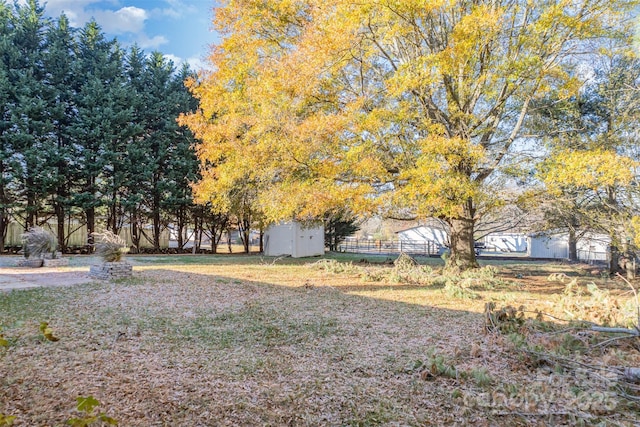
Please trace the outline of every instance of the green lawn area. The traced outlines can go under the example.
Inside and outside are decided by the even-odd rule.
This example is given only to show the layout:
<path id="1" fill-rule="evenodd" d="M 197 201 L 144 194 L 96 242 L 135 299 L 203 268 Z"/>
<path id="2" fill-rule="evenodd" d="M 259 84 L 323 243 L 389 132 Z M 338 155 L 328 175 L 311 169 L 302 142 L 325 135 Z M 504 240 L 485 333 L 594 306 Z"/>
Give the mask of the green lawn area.
<path id="1" fill-rule="evenodd" d="M 94 396 L 100 403 L 98 409 L 125 426 L 252 425 L 364 426 L 385 425 L 633 425 L 638 418 L 638 387 L 618 381 L 616 367 L 640 366 L 637 338 L 605 342 L 614 336 L 587 331 L 582 325 L 557 319 L 581 319 L 626 326 L 636 318 L 633 295 L 625 283 L 603 278 L 585 266 L 536 263 L 503 263 L 460 278 L 440 276 L 440 259 L 423 259 L 425 265 L 401 270 L 385 258 L 338 254 L 318 259 L 265 258 L 258 255 L 131 256 L 135 276 L 128 280 L 0 293 L 0 329 L 8 345 L 0 348 L 0 414 L 15 417 L 15 426 L 62 425 L 71 418 L 82 416 L 75 409 L 77 396 Z M 47 340 L 39 328 L 45 321 L 58 341 Z M 73 257 L 72 270 L 90 264 L 89 258 Z M 486 311 L 486 303 L 495 303 L 495 309 Z M 537 322 L 535 309 L 545 314 Z"/>

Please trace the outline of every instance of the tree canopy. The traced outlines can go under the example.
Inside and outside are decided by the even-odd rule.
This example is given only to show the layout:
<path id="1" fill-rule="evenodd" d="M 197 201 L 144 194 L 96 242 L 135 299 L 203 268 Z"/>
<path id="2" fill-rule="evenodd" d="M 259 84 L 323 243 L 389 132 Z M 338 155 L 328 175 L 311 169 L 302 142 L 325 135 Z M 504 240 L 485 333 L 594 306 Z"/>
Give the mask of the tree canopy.
<path id="1" fill-rule="evenodd" d="M 181 222 L 193 207 L 190 184 L 198 177 L 198 165 L 194 148 L 196 142 L 191 131 L 175 122 L 179 114 L 196 109 L 194 99 L 182 82 L 194 73 L 186 66 L 177 71 L 174 64 L 158 52 L 147 54 L 135 46 L 125 51 L 116 40 L 107 39 L 99 25 L 93 20 L 80 29 L 72 28 L 64 15 L 56 19 L 46 18 L 42 7 L 37 0 L 10 5 L 0 0 L 0 179 L 0 252 L 4 252 L 4 241 L 10 221 L 20 223 L 25 230 L 55 220 L 59 247 L 65 251 L 69 235 L 81 224 L 86 225 L 89 235 L 99 227 L 118 233 L 125 223 L 129 225 L 133 245 L 137 247 L 144 238 L 159 250 L 159 235 L 169 224 Z"/>
<path id="2" fill-rule="evenodd" d="M 475 224 L 484 214 L 502 206 L 503 177 L 513 165 L 523 144 L 522 133 L 533 102 L 552 93 L 562 99 L 577 94 L 583 76 L 573 71 L 581 61 L 597 55 L 603 41 L 627 44 L 635 0 L 546 0 L 534 2 L 521 0 L 413 0 L 343 1 L 240 0 L 223 2 L 216 10 L 215 26 L 224 38 L 211 52 L 212 72 L 190 82 L 191 89 L 200 102 L 200 110 L 182 119 L 203 143 L 198 154 L 205 169 L 196 193 L 204 201 L 230 183 L 249 179 L 257 190 L 258 204 L 268 220 L 319 217 L 329 211 L 346 207 L 355 212 L 375 212 L 393 216 L 438 217 L 450 225 L 451 254 L 448 267 L 467 268 L 477 265 L 473 248 Z"/>

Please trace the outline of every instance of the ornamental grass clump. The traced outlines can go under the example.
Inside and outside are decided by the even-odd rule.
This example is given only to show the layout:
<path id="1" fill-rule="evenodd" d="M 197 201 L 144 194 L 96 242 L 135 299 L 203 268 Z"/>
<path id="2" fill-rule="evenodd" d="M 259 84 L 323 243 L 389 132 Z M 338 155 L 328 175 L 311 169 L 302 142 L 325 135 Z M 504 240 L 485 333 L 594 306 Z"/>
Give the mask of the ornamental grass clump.
<path id="1" fill-rule="evenodd" d="M 55 258 L 57 246 L 57 241 L 55 236 L 51 233 L 39 227 L 32 227 L 26 232 L 22 234 L 22 239 L 25 258 L 42 258 L 47 254 L 51 254 L 52 257 Z"/>
<path id="2" fill-rule="evenodd" d="M 120 262 L 128 250 L 125 241 L 119 236 L 110 231 L 105 231 L 101 233 L 94 233 L 92 234 L 97 241 L 94 245 L 95 247 L 96 254 L 102 258 L 104 262 Z"/>

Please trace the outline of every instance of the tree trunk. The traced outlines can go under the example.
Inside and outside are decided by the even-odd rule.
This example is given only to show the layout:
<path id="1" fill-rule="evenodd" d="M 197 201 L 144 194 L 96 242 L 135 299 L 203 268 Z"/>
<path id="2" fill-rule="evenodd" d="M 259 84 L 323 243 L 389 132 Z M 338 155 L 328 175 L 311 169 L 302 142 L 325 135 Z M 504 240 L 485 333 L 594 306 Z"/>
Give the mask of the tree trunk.
<path id="1" fill-rule="evenodd" d="M 474 216 L 475 210 L 472 200 L 468 200 L 463 209 L 463 214 L 461 218 L 449 219 L 450 231 L 450 253 L 446 262 L 445 269 L 457 272 L 479 267 L 476 258 L 474 246 L 474 233 L 475 221 Z"/>
<path id="2" fill-rule="evenodd" d="M 0 254 L 3 254 L 5 249 L 5 241 L 7 233 L 8 225 L 8 212 L 6 207 L 8 202 L 5 192 L 5 188 L 4 183 L 0 188 L 0 250 Z M 0 178 L 1 180 L 4 174 L 4 163 L 0 161 Z"/>
<path id="3" fill-rule="evenodd" d="M 186 214 L 183 208 L 178 208 L 176 215 L 176 223 L 177 245 L 178 249 L 181 250 L 184 248 L 184 238 L 186 219 Z M 196 226 L 197 228 L 197 223 Z"/>
<path id="4" fill-rule="evenodd" d="M 609 249 L 609 274 L 613 275 L 622 271 L 619 265 L 620 257 L 620 253 L 617 246 L 612 244 Z"/>
<path id="5" fill-rule="evenodd" d="M 118 234 L 118 216 L 116 203 L 117 197 L 117 190 L 114 189 L 112 193 L 112 198 L 109 210 L 110 216 L 107 222 L 108 224 L 107 228 L 111 230 L 114 234 Z"/>
<path id="6" fill-rule="evenodd" d="M 27 188 L 26 195 L 27 200 L 26 209 L 26 213 L 25 232 L 37 225 L 36 205 L 35 194 L 33 190 L 34 185 L 32 180 L 28 177 L 26 180 L 26 184 Z"/>
<path id="7" fill-rule="evenodd" d="M 262 228 L 260 229 L 259 240 L 259 252 L 262 253 L 264 252 L 264 229 Z"/>
<path id="8" fill-rule="evenodd" d="M 161 231 L 160 208 L 160 199 L 159 194 L 155 193 L 154 196 L 153 219 L 153 237 L 154 253 L 160 253 L 160 235 Z"/>
<path id="9" fill-rule="evenodd" d="M 568 235 L 568 255 L 569 261 L 575 262 L 578 261 L 577 248 L 577 240 L 575 231 L 573 228 L 569 228 Z"/>
<path id="10" fill-rule="evenodd" d="M 130 221 L 129 230 L 132 241 L 132 246 L 134 247 L 135 253 L 140 253 L 140 249 L 141 235 L 140 231 L 138 227 L 137 212 L 135 206 L 130 215 Z"/>
<path id="11" fill-rule="evenodd" d="M 95 209 L 92 205 L 92 207 L 88 207 L 85 211 L 87 230 L 87 241 L 89 252 L 93 252 L 93 248 L 94 240 L 93 234 L 95 231 Z"/>
<path id="12" fill-rule="evenodd" d="M 55 211 L 57 219 L 57 232 L 58 244 L 59 248 L 62 253 L 66 253 L 66 249 L 65 230 L 64 226 L 65 224 L 65 211 L 64 207 L 60 201 L 55 203 Z"/>
<path id="13" fill-rule="evenodd" d="M 5 241 L 7 233 L 8 225 L 8 216 L 6 215 L 6 211 L 4 207 L 0 207 L 0 254 L 3 254 L 5 250 Z"/>
<path id="14" fill-rule="evenodd" d="M 249 226 L 250 222 L 246 219 L 242 219 L 244 220 L 239 221 L 239 232 L 240 238 L 243 244 L 244 253 L 250 253 L 250 230 Z"/>

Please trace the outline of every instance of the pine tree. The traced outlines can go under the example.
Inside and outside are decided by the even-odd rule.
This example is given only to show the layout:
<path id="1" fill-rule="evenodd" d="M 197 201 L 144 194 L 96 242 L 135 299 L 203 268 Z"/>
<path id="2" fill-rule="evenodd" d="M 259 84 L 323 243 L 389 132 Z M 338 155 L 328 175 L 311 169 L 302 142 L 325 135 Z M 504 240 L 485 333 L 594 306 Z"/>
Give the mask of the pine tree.
<path id="1" fill-rule="evenodd" d="M 55 183 L 51 180 L 52 166 L 48 164 L 46 155 L 52 142 L 51 136 L 52 126 L 48 113 L 51 98 L 51 94 L 46 71 L 44 67 L 45 43 L 45 32 L 49 22 L 44 17 L 44 10 L 36 0 L 29 0 L 25 6 L 17 5 L 14 17 L 14 43 L 17 53 L 9 65 L 9 81 L 13 88 L 11 96 L 14 102 L 11 111 L 14 146 L 16 151 L 20 153 L 20 187 L 17 194 L 21 201 L 20 215 L 26 230 L 38 224 L 38 216 L 46 197 Z"/>
<path id="2" fill-rule="evenodd" d="M 75 102 L 77 111 L 71 126 L 71 133 L 75 142 L 76 149 L 73 154 L 77 161 L 78 187 L 73 198 L 73 203 L 83 211 L 90 244 L 92 243 L 92 235 L 96 230 L 96 210 L 105 204 L 105 195 L 100 179 L 105 168 L 105 142 L 113 139 L 118 130 L 113 128 L 113 106 L 112 85 L 117 85 L 122 63 L 119 50 L 115 41 L 106 40 L 99 26 L 95 21 L 90 21 L 80 32 L 78 40 L 74 73 L 78 86 Z"/>
<path id="3" fill-rule="evenodd" d="M 168 156 L 163 170 L 161 207 L 168 221 L 173 221 L 178 235 L 178 247 L 183 248 L 183 235 L 192 216 L 194 207 L 192 191 L 190 184 L 199 179 L 199 163 L 194 148 L 196 141 L 190 130 L 184 126 L 178 126 L 169 141 Z M 197 102 L 184 85 L 184 81 L 194 75 L 186 64 L 173 76 L 168 89 L 168 97 L 174 102 L 170 103 L 174 109 L 171 115 L 175 119 L 179 114 L 194 111 L 197 107 Z M 201 232 L 202 227 L 195 226 L 196 232 Z"/>
<path id="4" fill-rule="evenodd" d="M 59 18 L 56 25 L 52 25 L 47 34 L 47 50 L 44 60 L 44 65 L 47 73 L 51 94 L 48 110 L 49 119 L 53 127 L 53 134 L 55 144 L 51 144 L 46 152 L 47 164 L 51 166 L 53 191 L 51 199 L 57 223 L 57 229 L 58 245 L 61 251 L 65 252 L 67 238 L 65 230 L 65 223 L 72 213 L 71 194 L 74 178 L 71 167 L 74 160 L 72 156 L 73 139 L 71 133 L 71 126 L 75 113 L 75 86 L 74 63 L 76 59 L 74 55 L 75 47 L 73 36 L 67 17 L 63 14 Z"/>
<path id="5" fill-rule="evenodd" d="M 11 76 L 10 66 L 14 63 L 15 59 L 18 54 L 14 44 L 13 11 L 3 3 L 0 3 L 0 254 L 5 250 L 4 244 L 12 210 L 15 206 L 15 197 L 13 193 L 16 183 L 16 154 L 12 129 L 12 112 L 16 101 L 13 95 L 13 88 L 10 80 Z"/>

